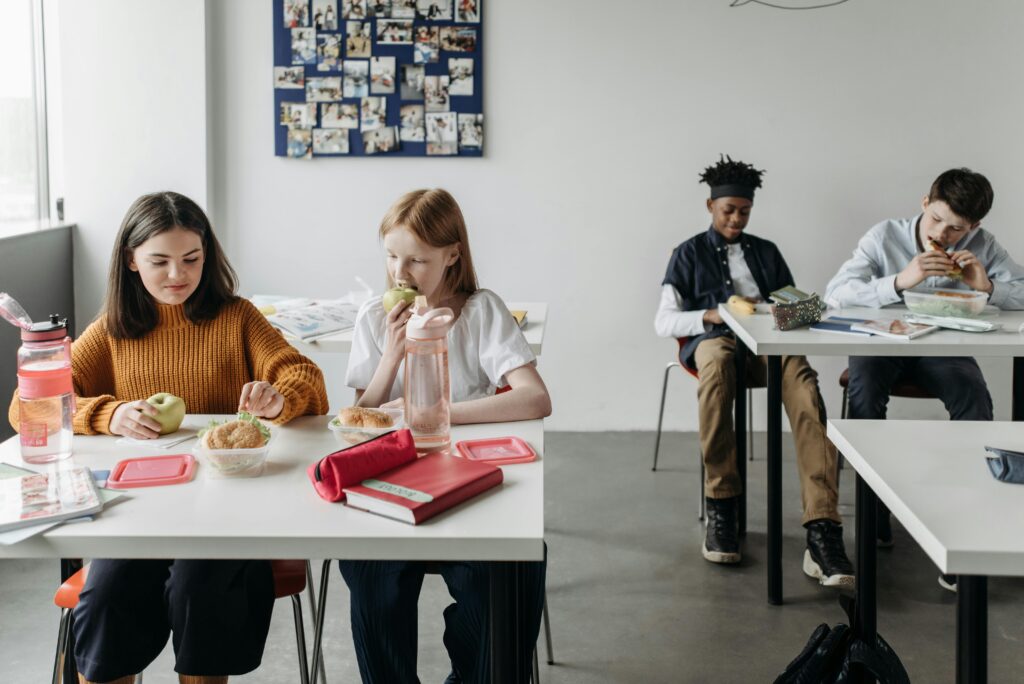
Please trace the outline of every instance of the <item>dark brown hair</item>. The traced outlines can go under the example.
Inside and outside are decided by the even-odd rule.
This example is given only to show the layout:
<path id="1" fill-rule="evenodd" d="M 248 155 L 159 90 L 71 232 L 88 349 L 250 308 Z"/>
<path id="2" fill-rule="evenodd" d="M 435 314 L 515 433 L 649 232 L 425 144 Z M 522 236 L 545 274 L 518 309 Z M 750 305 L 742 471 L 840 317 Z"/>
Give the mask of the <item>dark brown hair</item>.
<path id="1" fill-rule="evenodd" d="M 422 189 L 406 193 L 393 204 L 382 221 L 379 233 L 381 238 L 394 229 L 403 227 L 408 229 L 421 241 L 437 249 L 459 244 L 459 259 L 446 270 L 443 281 L 447 294 L 465 293 L 470 295 L 476 292 L 478 286 L 469 246 L 468 234 L 463 214 L 453 196 L 443 189 Z M 394 287 L 393 275 L 387 271 L 387 287 Z"/>
<path id="2" fill-rule="evenodd" d="M 933 182 L 928 195 L 929 202 L 942 201 L 948 205 L 953 213 L 973 223 L 979 223 L 991 208 L 994 196 L 992 187 L 986 177 L 967 168 L 958 168 L 945 171 Z"/>
<path id="3" fill-rule="evenodd" d="M 128 210 L 121 225 L 113 250 L 103 314 L 108 332 L 115 339 L 141 338 L 159 323 L 156 304 L 145 288 L 138 273 L 129 269 L 133 251 L 152 237 L 177 227 L 197 234 L 202 240 L 204 261 L 200 284 L 184 304 L 184 315 L 193 323 L 214 319 L 225 304 L 237 299 L 237 276 L 227 260 L 214 234 L 208 218 L 196 202 L 178 193 L 165 191 L 145 195 L 137 199 Z"/>

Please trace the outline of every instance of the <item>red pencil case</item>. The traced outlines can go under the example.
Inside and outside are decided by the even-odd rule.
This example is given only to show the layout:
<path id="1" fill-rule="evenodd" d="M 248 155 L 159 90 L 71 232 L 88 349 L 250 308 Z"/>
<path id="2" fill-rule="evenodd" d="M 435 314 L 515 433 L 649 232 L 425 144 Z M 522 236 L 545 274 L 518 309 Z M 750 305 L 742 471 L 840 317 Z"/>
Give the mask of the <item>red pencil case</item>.
<path id="1" fill-rule="evenodd" d="M 318 495 L 331 502 L 341 501 L 345 499 L 344 488 L 359 485 L 365 480 L 416 459 L 417 455 L 412 436 L 408 428 L 390 432 L 373 439 L 354 446 L 331 453 L 308 467 L 307 473 Z"/>

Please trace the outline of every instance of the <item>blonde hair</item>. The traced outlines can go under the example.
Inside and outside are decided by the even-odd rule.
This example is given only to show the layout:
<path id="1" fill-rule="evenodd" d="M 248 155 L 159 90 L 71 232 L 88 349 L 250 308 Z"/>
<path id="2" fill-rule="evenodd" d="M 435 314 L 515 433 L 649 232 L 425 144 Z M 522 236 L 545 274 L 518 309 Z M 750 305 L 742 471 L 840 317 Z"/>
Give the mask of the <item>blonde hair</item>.
<path id="1" fill-rule="evenodd" d="M 380 226 L 379 235 L 381 239 L 394 229 L 407 228 L 421 241 L 435 248 L 449 247 L 457 244 L 459 248 L 459 259 L 448 267 L 444 275 L 443 284 L 449 294 L 463 293 L 472 294 L 478 289 L 477 278 L 473 267 L 465 221 L 460 208 L 452 195 L 444 189 L 419 189 L 406 193 L 394 203 L 385 215 Z M 394 287 L 393 275 L 388 271 L 386 275 L 388 287 Z"/>

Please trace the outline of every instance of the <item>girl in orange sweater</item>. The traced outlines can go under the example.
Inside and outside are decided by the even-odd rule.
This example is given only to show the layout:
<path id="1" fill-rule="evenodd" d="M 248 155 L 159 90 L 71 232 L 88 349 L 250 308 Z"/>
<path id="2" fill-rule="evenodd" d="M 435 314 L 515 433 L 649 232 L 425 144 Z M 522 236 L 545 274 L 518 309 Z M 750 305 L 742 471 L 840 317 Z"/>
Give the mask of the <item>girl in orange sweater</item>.
<path id="1" fill-rule="evenodd" d="M 252 305 L 235 294 L 237 281 L 204 213 L 191 199 L 170 191 L 141 196 L 130 208 L 122 224 L 111 258 L 110 278 L 104 310 L 72 346 L 73 377 L 77 403 L 73 429 L 80 434 L 113 434 L 145 439 L 159 435 L 155 409 L 144 398 L 161 391 L 182 397 L 191 413 L 231 413 L 242 409 L 278 424 L 302 415 L 326 413 L 328 402 L 322 374 L 317 366 L 290 346 Z M 172 631 L 179 680 L 190 683 L 225 682 L 228 675 L 248 673 L 260 664 L 274 600 L 271 568 L 268 561 L 222 560 L 99 560 L 93 561 L 74 616 L 75 657 L 84 682 L 128 682 L 158 656 Z M 13 426 L 17 424 L 17 400 L 9 410 Z"/>

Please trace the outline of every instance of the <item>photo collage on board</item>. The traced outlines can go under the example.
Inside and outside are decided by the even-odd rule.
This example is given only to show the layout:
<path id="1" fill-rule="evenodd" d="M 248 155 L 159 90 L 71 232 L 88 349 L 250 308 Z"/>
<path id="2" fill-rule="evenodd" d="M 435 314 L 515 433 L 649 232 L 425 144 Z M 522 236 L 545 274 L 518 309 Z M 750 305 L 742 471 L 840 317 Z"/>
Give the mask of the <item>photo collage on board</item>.
<path id="1" fill-rule="evenodd" d="M 481 156 L 483 148 L 481 0 L 274 0 L 274 72 L 276 155 L 294 158 L 347 155 L 452 156 Z"/>

